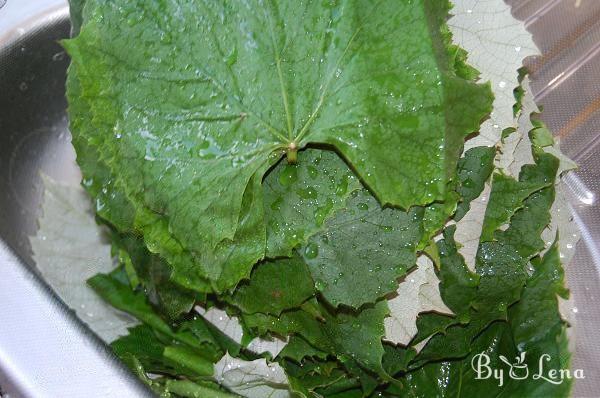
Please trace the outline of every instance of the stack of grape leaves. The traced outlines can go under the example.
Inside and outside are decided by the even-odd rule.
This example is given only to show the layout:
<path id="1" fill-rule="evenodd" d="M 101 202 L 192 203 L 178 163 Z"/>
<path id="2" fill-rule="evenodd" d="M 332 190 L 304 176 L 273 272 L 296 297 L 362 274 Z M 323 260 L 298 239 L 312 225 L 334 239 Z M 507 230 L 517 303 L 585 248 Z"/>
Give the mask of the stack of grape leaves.
<path id="1" fill-rule="evenodd" d="M 557 385 L 543 380 L 477 379 L 470 362 L 477 353 L 487 352 L 492 369 L 505 366 L 501 359 L 522 357 L 525 364 L 537 364 L 542 354 L 550 355 L 546 369 L 569 368 L 567 325 L 559 313 L 559 297 L 566 298 L 561 260 L 563 229 L 573 236 L 569 223 L 553 221 L 557 179 L 572 166 L 558 151 L 549 131 L 537 120 L 525 73 L 510 62 L 527 54 L 528 37 L 501 1 L 458 1 L 451 28 L 446 25 L 450 4 L 425 0 L 366 2 L 199 2 L 175 1 L 139 2 L 89 0 L 72 2 L 74 38 L 63 43 L 73 59 L 67 82 L 72 135 L 85 190 L 93 198 L 97 220 L 107 229 L 118 268 L 89 278 L 89 286 L 111 306 L 134 317 L 138 323 L 118 317 L 119 334 L 129 325 L 126 336 L 105 336 L 118 356 L 159 395 L 178 397 L 326 397 L 475 396 L 483 393 L 510 396 L 568 396 L 570 380 Z M 451 29 L 470 52 L 474 42 L 492 52 L 494 30 L 469 39 L 468 15 L 479 14 L 467 2 L 496 16 L 493 23 L 525 37 L 515 54 L 494 70 L 484 50 L 467 65 L 467 51 L 452 43 Z M 47 239 L 32 239 L 38 260 L 47 249 Z M 47 201 L 43 213 L 47 216 L 61 201 Z M 58 197 L 62 188 L 53 187 L 47 198 Z"/>

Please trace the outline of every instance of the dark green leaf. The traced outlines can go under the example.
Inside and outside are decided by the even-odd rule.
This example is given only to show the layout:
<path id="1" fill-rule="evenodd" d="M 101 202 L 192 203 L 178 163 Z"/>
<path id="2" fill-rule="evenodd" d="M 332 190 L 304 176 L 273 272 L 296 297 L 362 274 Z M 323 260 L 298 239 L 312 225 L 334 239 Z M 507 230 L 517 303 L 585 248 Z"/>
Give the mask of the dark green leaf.
<path id="1" fill-rule="evenodd" d="M 350 193 L 361 188 L 360 183 L 340 157 L 332 152 L 313 149 L 309 149 L 298 153 L 298 164 L 291 165 L 281 161 L 276 167 L 264 180 L 264 202 L 266 207 L 267 231 L 267 257 L 292 256 L 292 249 L 305 244 L 307 239 L 322 229 L 326 220 L 337 210 L 344 206 Z"/>
<path id="2" fill-rule="evenodd" d="M 535 165 L 525 165 L 521 170 L 518 182 L 510 177 L 503 174 L 494 174 L 489 202 L 483 223 L 483 229 L 480 241 L 484 242 L 493 240 L 495 231 L 510 220 L 512 216 L 516 211 L 524 206 L 524 202 L 531 194 L 551 185 L 554 183 L 559 161 L 553 155 L 544 153 L 534 150 L 534 155 L 537 159 Z"/>
<path id="3" fill-rule="evenodd" d="M 284 312 L 278 317 L 260 314 L 244 315 L 243 320 L 246 326 L 256 330 L 261 334 L 272 332 L 285 336 L 292 334 L 299 334 L 310 344 L 320 350 L 336 356 L 343 361 L 354 360 L 365 368 L 377 373 L 383 373 L 381 362 L 383 351 L 381 340 L 384 334 L 383 318 L 388 314 L 387 304 L 383 301 L 370 308 L 366 308 L 357 314 L 345 313 L 330 314 L 325 308 L 319 306 L 322 319 L 318 320 L 311 314 L 303 310 L 296 310 Z"/>
<path id="4" fill-rule="evenodd" d="M 444 230 L 444 239 L 437 242 L 437 247 L 440 259 L 439 270 L 440 285 L 439 285 L 441 296 L 447 306 L 459 317 L 468 315 L 471 306 L 477 295 L 477 287 L 479 283 L 479 275 L 469 270 L 465 263 L 463 258 L 458 252 L 454 238 L 455 227 L 451 226 Z"/>
<path id="5" fill-rule="evenodd" d="M 305 358 L 309 358 L 326 359 L 329 354 L 316 348 L 308 343 L 304 338 L 296 335 L 292 335 L 283 350 L 279 353 L 278 358 L 284 358 L 292 360 L 299 364 L 301 364 Z"/>
<path id="6" fill-rule="evenodd" d="M 395 209 L 382 209 L 376 200 L 365 190 L 353 192 L 344 209 L 337 212 L 327 223 L 322 233 L 312 237 L 302 251 L 303 257 L 307 264 L 315 282 L 315 286 L 323 295 L 326 300 L 334 306 L 342 304 L 356 308 L 368 303 L 373 303 L 385 295 L 396 290 L 398 286 L 398 279 L 415 265 L 417 246 L 421 239 L 423 232 L 422 222 L 423 208 L 415 207 L 408 212 Z"/>
<path id="7" fill-rule="evenodd" d="M 458 177 L 459 185 L 457 190 L 461 198 L 461 200 L 457 207 L 454 217 L 456 221 L 460 220 L 470 208 L 470 202 L 478 197 L 484 189 L 484 185 L 491 175 L 494 168 L 494 160 L 496 153 L 496 147 L 489 147 L 482 146 L 469 149 L 458 162 Z"/>
<path id="8" fill-rule="evenodd" d="M 247 313 L 263 312 L 269 314 L 278 315 L 284 310 L 298 307 L 306 300 L 314 295 L 314 284 L 304 260 L 296 255 L 290 259 L 282 259 L 275 261 L 266 261 L 256 266 L 249 281 L 240 285 L 231 298 L 232 302 L 243 311 Z"/>

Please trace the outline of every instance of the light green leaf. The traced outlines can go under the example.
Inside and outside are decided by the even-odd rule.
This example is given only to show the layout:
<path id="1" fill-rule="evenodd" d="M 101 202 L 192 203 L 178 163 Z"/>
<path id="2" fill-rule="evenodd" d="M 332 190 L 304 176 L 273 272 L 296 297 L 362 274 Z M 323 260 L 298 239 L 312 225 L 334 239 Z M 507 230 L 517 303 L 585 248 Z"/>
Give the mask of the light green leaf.
<path id="1" fill-rule="evenodd" d="M 533 41 L 532 35 L 527 31 L 523 23 L 515 18 L 511 12 L 511 6 L 504 1 L 488 0 L 453 0 L 452 16 L 448 22 L 449 28 L 453 35 L 454 42 L 468 52 L 468 63 L 481 72 L 481 80 L 490 82 L 494 97 L 493 108 L 489 118 L 483 122 L 479 130 L 480 134 L 468 140 L 465 144 L 466 149 L 478 146 L 495 146 L 500 142 L 501 134 L 505 128 L 518 126 L 513 117 L 513 105 L 515 101 L 513 90 L 519 86 L 519 75 L 516 71 L 522 67 L 524 57 L 539 55 L 539 51 Z"/>
<path id="2" fill-rule="evenodd" d="M 259 240 L 248 242 L 245 233 L 237 237 L 241 221 L 250 220 L 255 229 L 264 224 L 263 208 L 251 181 L 261 181 L 265 172 L 286 150 L 294 161 L 296 150 L 310 142 L 333 145 L 349 162 L 382 202 L 407 207 L 443 198 L 465 135 L 475 130 L 490 107 L 489 89 L 454 76 L 443 53 L 436 51 L 442 40 L 438 31 L 444 19 L 437 12 L 435 20 L 428 21 L 429 3 L 416 5 L 385 1 L 372 13 L 370 4 L 351 3 L 331 7 L 326 3 L 254 4 L 170 3 L 160 10 L 152 3 L 108 3 L 89 0 L 85 6 L 87 20 L 77 38 L 66 43 L 85 99 L 89 104 L 97 131 L 73 131 L 95 146 L 137 208 L 146 207 L 168 218 L 169 231 L 190 251 L 207 257 L 203 270 L 220 290 L 238 282 L 234 279 L 246 276 L 248 265 L 265 256 Z M 229 254 L 240 239 L 245 247 L 244 264 L 220 274 L 220 265 L 206 264 Z M 146 45 L 130 47 L 130 37 L 139 37 Z M 397 27 L 404 26 L 411 34 L 399 39 Z M 254 198 L 244 208 L 242 197 L 250 195 Z M 200 39 L 190 40 L 190 32 L 197 32 Z M 312 33 L 297 37 L 299 30 Z M 308 31 L 302 25 L 311 19 Z M 195 15 L 206 16 L 199 23 Z M 80 116 L 73 106 L 73 118 Z M 80 100 L 70 94 L 71 102 Z"/>

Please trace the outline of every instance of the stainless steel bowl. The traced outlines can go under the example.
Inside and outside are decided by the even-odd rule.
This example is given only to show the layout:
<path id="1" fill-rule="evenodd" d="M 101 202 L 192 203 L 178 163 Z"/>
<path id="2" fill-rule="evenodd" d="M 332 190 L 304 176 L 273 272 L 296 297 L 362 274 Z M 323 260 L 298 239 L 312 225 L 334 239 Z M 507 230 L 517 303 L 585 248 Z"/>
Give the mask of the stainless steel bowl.
<path id="1" fill-rule="evenodd" d="M 150 392 L 116 360 L 101 341 L 95 337 L 51 291 L 35 273 L 28 237 L 36 232 L 36 221 L 42 193 L 40 171 L 61 181 L 77 179 L 78 173 L 73 162 L 70 146 L 64 92 L 65 75 L 69 60 L 58 41 L 69 36 L 68 6 L 62 1 L 50 0 L 39 1 L 9 0 L 0 10 L 0 392 L 8 397 L 130 397 L 152 396 Z"/>
<path id="2" fill-rule="evenodd" d="M 77 182 L 78 173 L 73 165 L 65 109 L 64 88 L 65 74 L 69 60 L 57 41 L 69 35 L 68 10 L 64 0 L 0 0 L 0 389 L 11 396 L 52 397 L 136 397 L 150 394 L 111 355 L 100 341 L 68 310 L 35 273 L 28 237 L 35 233 L 42 192 L 41 171 L 59 181 Z M 577 311 L 576 316 L 574 367 L 584 369 L 586 378 L 575 383 L 574 397 L 598 397 L 600 389 L 600 345 L 597 334 L 600 327 L 600 247 L 600 209 L 597 204 L 600 188 L 600 0 L 508 0 L 516 17 L 523 20 L 544 53 L 543 57 L 529 60 L 536 99 L 545 109 L 544 119 L 552 130 L 561 137 L 563 151 L 581 165 L 581 169 L 568 178 L 569 199 L 582 232 L 582 241 L 572 264 L 566 268 Z"/>

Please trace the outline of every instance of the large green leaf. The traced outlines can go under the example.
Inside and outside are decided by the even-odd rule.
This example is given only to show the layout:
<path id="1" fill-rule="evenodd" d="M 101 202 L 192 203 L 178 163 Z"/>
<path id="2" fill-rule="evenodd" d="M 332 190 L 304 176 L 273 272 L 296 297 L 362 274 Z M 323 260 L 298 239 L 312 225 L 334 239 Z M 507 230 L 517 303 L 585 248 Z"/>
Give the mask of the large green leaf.
<path id="1" fill-rule="evenodd" d="M 248 220 L 258 229 L 263 228 L 262 200 L 258 200 L 252 181 L 260 181 L 268 167 L 286 150 L 294 161 L 296 149 L 311 143 L 332 144 L 349 162 L 382 202 L 407 207 L 443 198 L 465 135 L 475 130 L 490 106 L 489 89 L 454 76 L 439 33 L 442 20 L 431 17 L 429 2 L 405 3 L 382 1 L 377 6 L 359 1 L 336 4 L 325 2 L 260 3 L 160 2 L 102 2 L 89 0 L 85 5 L 86 21 L 78 37 L 67 43 L 85 96 L 90 103 L 98 132 L 76 131 L 98 147 L 99 157 L 105 160 L 136 207 L 146 207 L 168 218 L 169 231 L 191 252 L 220 259 L 232 251 L 224 246 L 238 245 L 241 239 L 246 263 L 252 263 L 264 256 L 264 242 L 236 236 L 241 221 Z M 210 279 L 220 279 L 216 269 L 205 269 Z M 255 198 L 245 209 L 242 198 L 249 195 Z M 131 37 L 144 45 L 130 46 Z M 224 278 L 240 276 L 226 271 Z"/>
<path id="2" fill-rule="evenodd" d="M 140 230 L 144 232 L 144 241 L 150 251 L 166 259 L 173 268 L 170 278 L 181 286 L 194 290 L 204 292 L 211 291 L 211 287 L 198 269 L 194 255 L 170 234 L 167 221 L 160 215 L 144 207 L 134 207 L 125 193 L 120 180 L 111 175 L 111 171 L 106 162 L 100 155 L 97 147 L 102 135 L 101 132 L 107 127 L 92 117 L 90 99 L 83 95 L 75 64 L 71 64 L 67 80 L 67 94 L 69 98 L 77 98 L 77 101 L 71 101 L 69 105 L 70 116 L 70 130 L 74 133 L 72 142 L 77 152 L 77 160 L 84 176 L 83 185 L 89 194 L 93 197 L 97 216 L 124 234 L 139 234 Z"/>
<path id="3" fill-rule="evenodd" d="M 337 209 L 344 204 L 348 195 L 360 187 L 358 181 L 340 158 L 330 151 L 307 150 L 298 155 L 302 163 L 295 165 L 280 164 L 267 176 L 262 188 L 266 204 L 267 238 L 267 256 L 291 255 L 292 249 L 305 241 L 308 237 L 323 227 L 323 222 Z M 99 157 L 93 145 L 89 145 L 85 139 L 86 134 L 75 136 L 74 143 L 79 153 L 78 160 L 84 174 L 91 176 L 84 180 L 84 185 L 89 193 L 96 198 L 96 208 L 98 215 L 121 231 L 128 232 L 143 231 L 145 243 L 151 251 L 165 258 L 172 267 L 171 279 L 180 286 L 202 292 L 210 291 L 211 287 L 204 279 L 207 270 L 198 269 L 198 264 L 208 263 L 225 268 L 223 274 L 217 282 L 217 289 L 224 285 L 229 286 L 247 275 L 253 260 L 235 262 L 236 258 L 248 256 L 248 250 L 237 250 L 228 245 L 219 245 L 211 258 L 195 255 L 170 234 L 168 222 L 165 217 L 144 207 L 133 208 L 129 200 L 123 193 L 122 182 L 112 178 L 106 165 Z M 88 102 L 82 97 L 71 106 L 72 110 L 78 117 L 71 117 L 71 128 L 76 131 L 98 131 L 94 126 L 86 123 L 89 110 Z M 236 242 L 236 247 L 262 247 L 262 239 L 250 225 L 246 234 L 248 243 L 239 238 Z M 70 73 L 67 87 L 71 96 L 78 97 L 82 95 L 74 65 Z M 238 274 L 230 275 L 227 270 L 237 270 Z M 256 246 L 252 244 L 255 238 L 259 238 Z M 236 235 L 242 235 L 238 229 Z"/>

